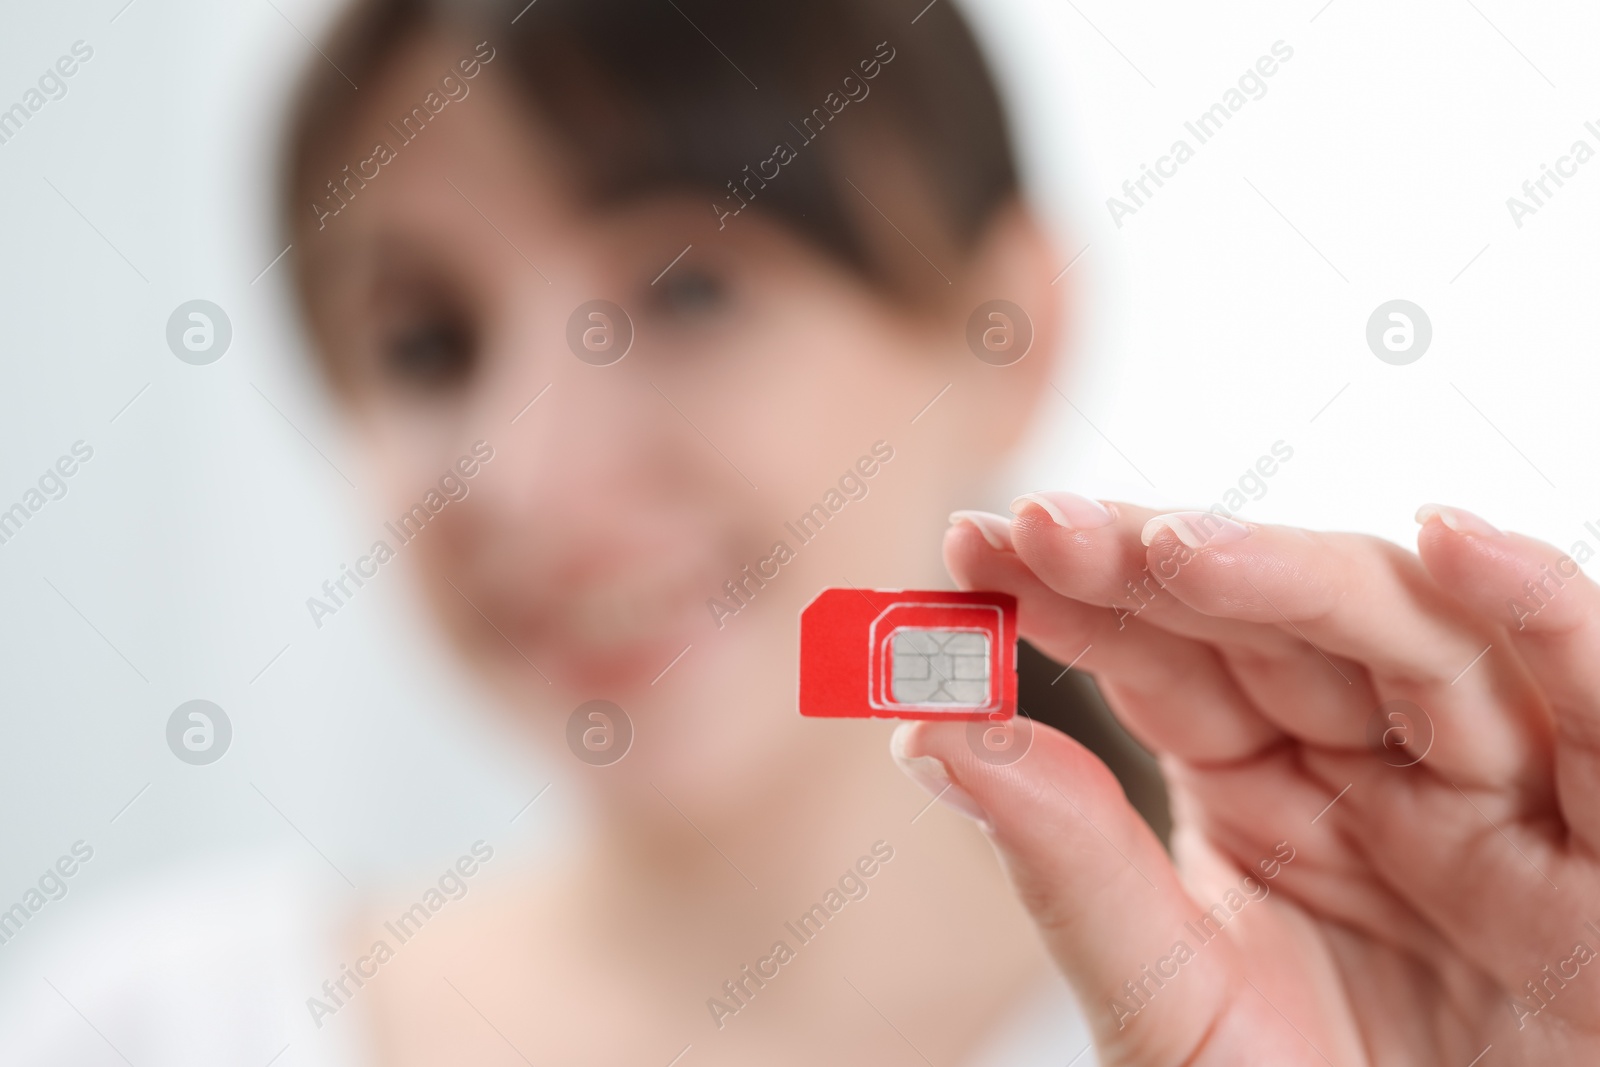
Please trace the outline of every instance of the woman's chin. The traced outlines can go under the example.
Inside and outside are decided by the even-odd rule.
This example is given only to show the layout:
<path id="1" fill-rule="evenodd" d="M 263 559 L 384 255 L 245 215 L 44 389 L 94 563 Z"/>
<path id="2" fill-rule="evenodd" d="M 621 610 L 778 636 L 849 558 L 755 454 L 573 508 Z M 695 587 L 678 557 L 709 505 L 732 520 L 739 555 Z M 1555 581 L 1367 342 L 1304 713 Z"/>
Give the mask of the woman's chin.
<path id="1" fill-rule="evenodd" d="M 495 651 L 493 669 L 508 705 L 523 710 L 540 743 L 564 760 L 567 748 L 584 765 L 577 771 L 618 802 L 660 804 L 662 792 L 698 811 L 726 805 L 736 811 L 742 803 L 795 778 L 787 765 L 817 758 L 815 739 L 796 713 L 791 636 L 754 627 L 737 634 L 706 635 L 685 624 L 625 642 L 541 641 L 511 631 L 503 649 Z M 625 745 L 623 754 L 613 759 L 615 744 Z M 526 650 L 527 659 L 510 645 Z"/>
<path id="2" fill-rule="evenodd" d="M 538 704 L 569 704 L 568 710 L 587 700 L 603 699 L 626 705 L 647 700 L 692 651 L 693 640 L 686 626 L 626 640 L 606 641 L 575 641 L 557 635 L 554 639 L 508 631 L 499 648 L 478 648 L 493 657 L 493 670 L 510 692 Z"/>

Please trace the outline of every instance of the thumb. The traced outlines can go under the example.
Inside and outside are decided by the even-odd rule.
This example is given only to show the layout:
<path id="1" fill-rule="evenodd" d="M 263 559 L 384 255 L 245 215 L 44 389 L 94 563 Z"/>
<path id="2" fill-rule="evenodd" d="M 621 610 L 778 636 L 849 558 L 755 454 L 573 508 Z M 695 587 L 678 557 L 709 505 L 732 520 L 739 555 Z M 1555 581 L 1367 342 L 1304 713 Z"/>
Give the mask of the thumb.
<path id="1" fill-rule="evenodd" d="M 927 790 L 978 821 L 997 849 L 1018 895 L 1032 915 L 1051 954 L 1072 985 L 1090 1023 L 1103 1064 L 1187 1064 L 1225 1028 L 1241 971 L 1237 954 L 1226 937 L 1207 940 L 1197 904 L 1186 894 L 1159 840 L 1130 805 L 1111 771 L 1080 744 L 1051 728 L 1020 717 L 1006 724 L 926 721 L 902 724 L 891 738 L 891 753 L 904 771 Z M 1007 729 L 1015 734 L 1007 754 L 985 745 L 985 732 Z"/>

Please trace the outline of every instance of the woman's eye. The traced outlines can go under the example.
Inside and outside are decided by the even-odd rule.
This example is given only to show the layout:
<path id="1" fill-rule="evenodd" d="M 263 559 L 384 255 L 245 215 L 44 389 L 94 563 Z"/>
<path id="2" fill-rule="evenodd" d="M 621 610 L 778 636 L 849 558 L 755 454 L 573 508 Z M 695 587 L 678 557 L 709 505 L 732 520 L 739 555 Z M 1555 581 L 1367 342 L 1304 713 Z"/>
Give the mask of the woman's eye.
<path id="1" fill-rule="evenodd" d="M 464 323 L 446 318 L 438 318 L 414 325 L 396 333 L 386 342 L 383 354 L 386 374 L 407 386 L 443 388 L 460 385 L 470 376 L 475 364 L 476 346 L 470 330 Z"/>
<path id="2" fill-rule="evenodd" d="M 658 299 L 663 310 L 671 314 L 689 316 L 715 311 L 727 301 L 727 290 L 721 279 L 704 271 L 680 265 L 660 280 L 656 287 L 659 291 Z"/>

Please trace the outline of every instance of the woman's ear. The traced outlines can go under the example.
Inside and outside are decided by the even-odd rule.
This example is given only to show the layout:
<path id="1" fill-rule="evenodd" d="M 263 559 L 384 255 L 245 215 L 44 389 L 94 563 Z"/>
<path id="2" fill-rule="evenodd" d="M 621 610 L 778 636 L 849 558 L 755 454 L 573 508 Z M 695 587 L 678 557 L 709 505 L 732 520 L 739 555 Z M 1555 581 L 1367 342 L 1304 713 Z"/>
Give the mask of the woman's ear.
<path id="1" fill-rule="evenodd" d="M 1070 284 L 1055 243 L 1037 214 L 1019 199 L 1014 199 L 993 215 L 961 280 L 957 302 L 966 360 L 970 362 L 960 379 L 970 416 L 987 430 L 972 442 L 985 453 L 978 459 L 993 464 L 1014 448 L 1027 430 L 1041 402 L 1053 395 L 1052 376 L 1062 373 L 1069 353 L 1065 351 L 1071 303 Z"/>

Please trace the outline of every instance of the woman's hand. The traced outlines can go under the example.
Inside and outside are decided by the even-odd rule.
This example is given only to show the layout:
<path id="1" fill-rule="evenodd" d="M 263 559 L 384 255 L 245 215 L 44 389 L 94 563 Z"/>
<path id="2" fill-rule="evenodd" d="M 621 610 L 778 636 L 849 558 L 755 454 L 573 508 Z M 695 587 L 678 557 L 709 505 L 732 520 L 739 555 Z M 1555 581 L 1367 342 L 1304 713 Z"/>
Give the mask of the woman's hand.
<path id="1" fill-rule="evenodd" d="M 1059 732 L 1019 720 L 1016 759 L 985 750 L 983 724 L 915 723 L 898 730 L 893 748 L 910 775 L 982 821 L 1090 1021 L 1105 1065 L 1420 1064 L 1461 1067 L 1600 1063 L 1600 590 L 1560 551 L 1453 509 L 1422 508 L 1418 556 L 1373 537 L 1234 523 L 1206 513 L 1165 513 L 1049 492 L 1018 499 L 1016 519 L 958 512 L 945 542 L 946 563 L 960 585 L 1016 594 L 1022 635 L 1059 661 L 1090 672 L 1124 724 L 1162 760 L 1174 806 L 1173 861 L 1096 758 Z"/>

